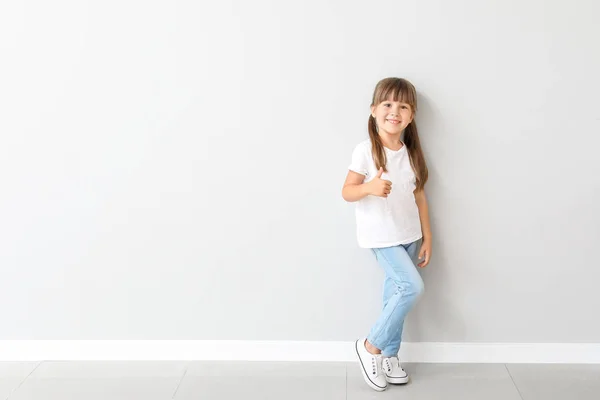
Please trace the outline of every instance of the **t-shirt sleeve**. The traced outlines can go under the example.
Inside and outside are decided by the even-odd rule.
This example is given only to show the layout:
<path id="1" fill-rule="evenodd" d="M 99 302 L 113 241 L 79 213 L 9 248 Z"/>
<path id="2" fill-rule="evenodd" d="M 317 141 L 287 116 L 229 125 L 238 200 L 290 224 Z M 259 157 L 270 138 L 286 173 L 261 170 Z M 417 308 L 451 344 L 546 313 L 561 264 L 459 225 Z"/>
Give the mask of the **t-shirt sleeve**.
<path id="1" fill-rule="evenodd" d="M 358 145 L 353 151 L 351 164 L 349 165 L 349 169 L 355 172 L 366 176 L 368 175 L 367 160 L 367 154 L 363 145 Z"/>

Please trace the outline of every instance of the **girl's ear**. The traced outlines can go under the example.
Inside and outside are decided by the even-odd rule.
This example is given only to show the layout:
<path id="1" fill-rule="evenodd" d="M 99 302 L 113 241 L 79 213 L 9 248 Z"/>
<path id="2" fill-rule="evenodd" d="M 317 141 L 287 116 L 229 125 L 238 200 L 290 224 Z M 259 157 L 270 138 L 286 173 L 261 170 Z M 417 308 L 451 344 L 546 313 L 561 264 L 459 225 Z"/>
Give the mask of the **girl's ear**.
<path id="1" fill-rule="evenodd" d="M 376 107 L 374 104 L 372 107 L 371 105 L 371 115 L 374 119 L 375 117 L 374 112 Z"/>

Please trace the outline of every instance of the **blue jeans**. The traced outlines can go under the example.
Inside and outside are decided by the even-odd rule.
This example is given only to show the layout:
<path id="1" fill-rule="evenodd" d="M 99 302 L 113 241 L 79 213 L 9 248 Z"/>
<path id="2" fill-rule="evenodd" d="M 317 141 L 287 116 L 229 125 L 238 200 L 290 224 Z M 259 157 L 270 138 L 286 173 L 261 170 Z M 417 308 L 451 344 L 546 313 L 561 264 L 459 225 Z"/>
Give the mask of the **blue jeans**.
<path id="1" fill-rule="evenodd" d="M 372 250 L 378 262 L 385 272 L 385 277 L 383 293 L 383 310 L 370 332 L 367 339 L 372 345 L 381 350 L 384 357 L 397 357 L 400 347 L 402 334 L 405 317 L 423 292 L 424 284 L 416 266 L 418 254 L 422 242 L 420 238 L 413 243 L 384 248 L 376 248 Z"/>

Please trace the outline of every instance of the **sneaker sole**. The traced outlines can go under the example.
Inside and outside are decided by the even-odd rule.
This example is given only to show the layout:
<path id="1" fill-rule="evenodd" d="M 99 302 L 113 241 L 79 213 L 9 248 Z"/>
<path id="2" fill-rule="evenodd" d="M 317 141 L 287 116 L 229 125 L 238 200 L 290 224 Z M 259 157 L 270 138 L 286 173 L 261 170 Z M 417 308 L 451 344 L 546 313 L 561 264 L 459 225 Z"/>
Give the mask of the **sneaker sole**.
<path id="1" fill-rule="evenodd" d="M 364 379 L 369 386 L 373 389 L 377 391 L 385 391 L 387 388 L 387 386 L 383 387 L 381 387 L 372 382 L 369 377 L 364 367 L 364 365 L 360 357 L 360 355 L 358 351 L 358 344 L 360 340 L 360 339 L 355 342 L 355 349 L 359 362 L 361 371 Z"/>
<path id="2" fill-rule="evenodd" d="M 409 378 L 408 376 L 403 378 L 391 378 L 386 376 L 386 381 L 389 383 L 399 385 L 407 384 L 409 382 Z"/>

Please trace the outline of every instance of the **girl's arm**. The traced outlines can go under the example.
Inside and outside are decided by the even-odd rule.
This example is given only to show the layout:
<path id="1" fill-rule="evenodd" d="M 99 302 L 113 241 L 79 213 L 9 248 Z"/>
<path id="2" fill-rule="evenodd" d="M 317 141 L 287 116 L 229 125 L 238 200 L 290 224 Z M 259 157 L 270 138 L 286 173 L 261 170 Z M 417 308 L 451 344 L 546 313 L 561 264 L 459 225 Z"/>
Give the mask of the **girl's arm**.
<path id="1" fill-rule="evenodd" d="M 345 181 L 342 190 L 342 196 L 346 201 L 350 202 L 354 202 L 360 200 L 368 195 L 368 188 L 364 183 L 365 176 L 356 172 L 349 170 Z"/>
<path id="2" fill-rule="evenodd" d="M 423 236 L 423 242 L 419 254 L 419 259 L 425 258 L 419 265 L 419 267 L 425 267 L 429 262 L 431 255 L 431 229 L 429 216 L 428 205 L 424 189 L 413 192 L 415 195 L 415 200 L 418 208 Z"/>
<path id="3" fill-rule="evenodd" d="M 372 195 L 382 197 L 387 197 L 391 190 L 391 182 L 388 180 L 381 179 L 383 172 L 383 168 L 380 169 L 375 178 L 367 183 L 364 183 L 365 176 L 349 169 L 342 191 L 342 197 L 349 202 L 355 202 L 369 195 Z"/>

